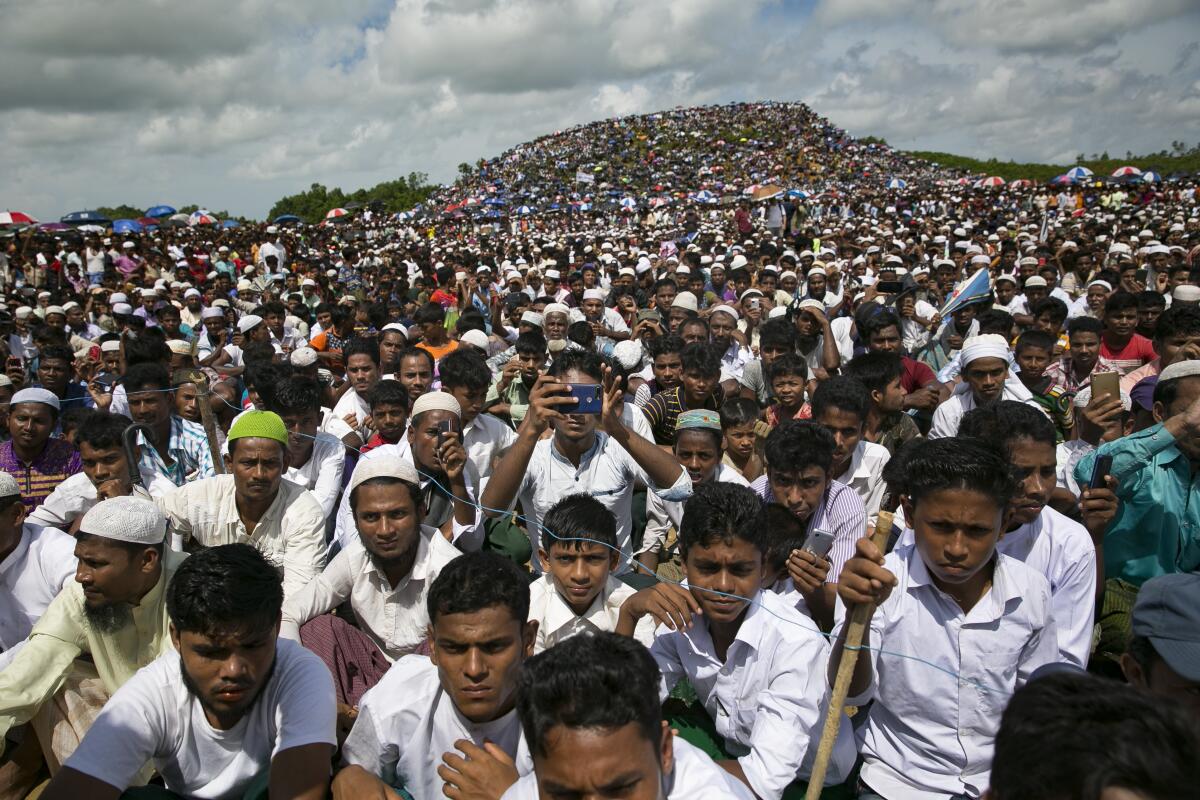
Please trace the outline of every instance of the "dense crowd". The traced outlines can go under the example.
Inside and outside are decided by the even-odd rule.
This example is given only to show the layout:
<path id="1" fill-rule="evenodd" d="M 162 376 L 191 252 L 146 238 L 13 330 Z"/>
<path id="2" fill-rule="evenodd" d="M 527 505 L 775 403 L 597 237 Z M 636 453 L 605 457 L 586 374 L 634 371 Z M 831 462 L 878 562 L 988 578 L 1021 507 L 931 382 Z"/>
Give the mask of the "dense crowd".
<path id="1" fill-rule="evenodd" d="M 1195 180 L 1080 180 L 993 186 L 855 139 L 798 104 L 735 104 L 597 122 L 536 140 L 473 166 L 417 209 L 393 216 L 369 207 L 321 225 L 155 226 L 138 233 L 28 228 L 1 240 L 0 357 L 0 798 L 760 798 L 803 797 L 816 769 L 826 797 L 1027 800 L 1129 796 L 1158 800 L 1200 796 L 1200 488 L 1200 201 Z M 830 702 L 843 664 L 847 696 Z"/>

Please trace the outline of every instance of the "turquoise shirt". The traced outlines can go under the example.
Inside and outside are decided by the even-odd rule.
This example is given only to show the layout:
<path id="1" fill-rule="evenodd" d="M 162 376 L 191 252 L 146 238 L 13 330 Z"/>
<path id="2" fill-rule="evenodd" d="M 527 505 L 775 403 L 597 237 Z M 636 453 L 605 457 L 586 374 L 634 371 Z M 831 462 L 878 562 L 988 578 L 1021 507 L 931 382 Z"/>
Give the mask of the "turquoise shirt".
<path id="1" fill-rule="evenodd" d="M 1103 537 L 1106 578 L 1120 578 L 1138 586 L 1154 576 L 1200 570 L 1200 485 L 1188 459 L 1176 446 L 1176 439 L 1161 423 L 1143 431 L 1106 444 L 1084 457 L 1075 467 L 1074 474 L 1081 487 L 1088 485 L 1096 458 L 1102 453 L 1113 457 L 1111 474 L 1117 481 L 1118 512 Z"/>

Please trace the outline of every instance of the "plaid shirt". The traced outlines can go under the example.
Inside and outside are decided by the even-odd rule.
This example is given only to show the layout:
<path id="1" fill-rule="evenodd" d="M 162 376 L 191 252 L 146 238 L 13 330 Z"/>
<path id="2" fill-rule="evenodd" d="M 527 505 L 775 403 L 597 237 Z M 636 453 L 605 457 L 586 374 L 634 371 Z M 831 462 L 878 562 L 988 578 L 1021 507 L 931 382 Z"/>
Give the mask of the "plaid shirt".
<path id="1" fill-rule="evenodd" d="M 82 463 L 78 452 L 70 443 L 62 439 L 52 438 L 47 440 L 45 448 L 31 463 L 25 463 L 14 452 L 11 440 L 0 443 L 0 469 L 16 478 L 27 511 L 31 511 L 38 507 L 61 482 L 82 469 Z"/>
<path id="2" fill-rule="evenodd" d="M 1120 372 L 1117 366 L 1107 358 L 1099 357 L 1091 372 L 1081 379 L 1076 379 L 1069 354 L 1065 354 L 1060 358 L 1054 361 L 1045 369 L 1044 376 L 1050 378 L 1052 385 L 1058 386 L 1066 393 L 1072 396 L 1084 388 L 1090 387 L 1091 377 L 1095 372 Z"/>
<path id="3" fill-rule="evenodd" d="M 178 487 L 190 481 L 216 475 L 206 433 L 202 425 L 181 418 L 172 414 L 167 452 L 174 463 L 168 467 L 155 448 L 147 443 L 143 436 L 139 434 L 140 457 L 139 466 L 143 473 L 162 476 Z"/>

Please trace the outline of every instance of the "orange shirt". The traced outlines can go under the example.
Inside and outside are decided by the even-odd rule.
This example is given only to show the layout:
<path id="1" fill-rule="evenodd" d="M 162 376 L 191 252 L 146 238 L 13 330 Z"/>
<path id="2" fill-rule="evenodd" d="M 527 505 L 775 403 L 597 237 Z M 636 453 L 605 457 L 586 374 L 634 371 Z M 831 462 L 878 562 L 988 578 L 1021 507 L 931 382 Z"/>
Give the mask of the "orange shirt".
<path id="1" fill-rule="evenodd" d="M 460 344 L 454 340 L 450 340 L 445 344 L 437 347 L 431 346 L 424 342 L 419 343 L 417 347 L 425 350 L 431 354 L 435 361 L 440 361 L 443 357 L 456 350 Z"/>

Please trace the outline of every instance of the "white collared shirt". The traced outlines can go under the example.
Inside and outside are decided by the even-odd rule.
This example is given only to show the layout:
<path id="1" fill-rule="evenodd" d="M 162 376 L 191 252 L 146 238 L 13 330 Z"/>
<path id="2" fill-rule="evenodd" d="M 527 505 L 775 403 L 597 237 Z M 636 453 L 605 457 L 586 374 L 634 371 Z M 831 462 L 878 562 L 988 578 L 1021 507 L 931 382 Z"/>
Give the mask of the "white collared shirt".
<path id="1" fill-rule="evenodd" d="M 730 752 L 742 754 L 738 760 L 754 793 L 764 800 L 778 800 L 789 783 L 810 775 L 826 714 L 829 691 L 827 673 L 830 645 L 813 623 L 775 593 L 759 591 L 744 616 L 737 635 L 723 662 L 718 658 L 704 617 L 694 616 L 692 629 L 680 631 L 660 629 L 651 650 L 662 672 L 660 695 L 664 700 L 679 679 L 687 677 Z M 853 767 L 856 756 L 850 723 L 843 719 L 826 778 L 828 785 L 843 782 Z"/>
<path id="2" fill-rule="evenodd" d="M 463 431 L 463 444 L 468 457 L 483 482 L 490 477 L 494 463 L 516 440 L 516 433 L 510 426 L 491 414 L 479 413 Z"/>
<path id="3" fill-rule="evenodd" d="M 967 613 L 936 586 L 915 546 L 904 546 L 886 556 L 885 566 L 899 580 L 886 601 L 875 611 L 870 626 L 869 656 L 873 666 L 873 683 L 865 693 L 846 702 L 860 706 L 873 699 L 865 725 L 859 731 L 864 766 L 859 777 L 877 793 L 894 800 L 948 800 L 957 793 L 978 798 L 988 786 L 994 738 L 1007 701 L 1037 667 L 1057 661 L 1057 643 L 1051 609 L 1050 590 L 1044 577 L 1015 559 L 997 553 L 991 590 Z M 838 598 L 834 637 L 845 622 L 845 607 Z"/>
<path id="4" fill-rule="evenodd" d="M 310 456 L 305 464 L 298 466 L 289 466 L 284 474 L 284 478 L 301 487 L 310 490 L 318 501 L 325 517 L 329 517 L 333 513 L 339 494 L 342 490 L 342 479 L 344 471 L 346 455 L 345 447 L 339 439 L 327 433 L 318 432 L 314 438 Z"/>
<path id="5" fill-rule="evenodd" d="M 317 616 L 330 612 L 349 599 L 360 628 L 391 662 L 416 650 L 426 638 L 429 621 L 426 605 L 426 597 L 430 586 L 444 567 L 461 553 L 435 528 L 421 525 L 416 556 L 408 575 L 394 588 L 376 566 L 359 538 L 355 537 L 330 562 L 321 574 L 285 602 L 280 635 L 300 642 L 299 627 Z"/>
<path id="6" fill-rule="evenodd" d="M 969 384 L 964 381 L 956 387 L 949 398 L 937 406 L 934 412 L 928 439 L 956 436 L 963 416 L 978 405 L 974 393 Z M 1011 371 L 1005 381 L 1000 399 L 1022 402 L 1038 410 L 1046 416 L 1046 411 L 1034 401 L 1030 392 Z"/>
<path id="7" fill-rule="evenodd" d="M 746 364 L 753 359 L 752 351 L 733 341 L 722 357 L 722 364 L 720 381 L 735 380 L 740 382 L 741 376 Z"/>
<path id="8" fill-rule="evenodd" d="M 73 582 L 77 564 L 74 554 L 75 539 L 55 527 L 44 527 L 25 523 L 15 549 L 0 562 L 0 669 L 7 665 L 18 646 L 24 642 L 35 624 L 58 593 Z"/>
<path id="9" fill-rule="evenodd" d="M 1056 456 L 1057 466 L 1056 471 L 1057 485 L 1070 491 L 1077 497 L 1081 496 L 1082 488 L 1074 476 L 1075 466 L 1087 455 L 1096 449 L 1096 446 L 1081 439 L 1066 440 L 1056 446 Z"/>
<path id="10" fill-rule="evenodd" d="M 867 516 L 867 525 L 873 528 L 876 522 L 886 486 L 882 474 L 884 468 L 890 459 L 890 454 L 886 447 L 860 439 L 853 452 L 849 466 L 842 475 L 836 476 L 835 480 L 852 487 L 863 501 Z"/>
<path id="11" fill-rule="evenodd" d="M 354 388 L 348 388 L 337 401 L 331 412 L 336 419 L 343 420 L 348 415 L 354 412 L 356 419 L 355 429 L 361 428 L 365 420 L 370 414 L 370 408 L 365 398 L 360 395 Z"/>
<path id="12" fill-rule="evenodd" d="M 98 502 L 98 495 L 95 487 L 84 471 L 70 476 L 59 483 L 42 504 L 27 516 L 27 523 L 58 528 L 65 531 L 69 530 L 76 519 L 80 518 Z M 176 486 L 168 479 L 160 475 L 153 475 L 139 467 L 142 480 L 148 485 L 150 497 L 161 497 L 176 490 Z"/>
<path id="13" fill-rule="evenodd" d="M 678 531 L 683 515 L 684 501 L 666 501 L 652 492 L 647 492 L 646 501 L 647 524 L 638 554 L 646 553 L 665 544 L 670 527 L 674 527 Z M 718 467 L 714 481 L 729 483 L 749 487 L 749 482 L 735 469 L 721 461 Z"/>
<path id="14" fill-rule="evenodd" d="M 451 697 L 441 686 L 437 669 L 425 655 L 408 655 L 396 662 L 378 683 L 364 694 L 360 701 L 358 716 L 342 748 L 343 761 L 349 765 L 358 765 L 390 786 L 403 787 L 415 798 L 442 798 L 444 782 L 437 772 L 444 753 L 457 752 L 454 743 L 462 738 L 482 747 L 489 739 L 515 760 L 518 775 L 532 772 L 532 761 L 515 709 L 489 723 L 477 724 L 470 721 L 457 710 Z"/>
<path id="15" fill-rule="evenodd" d="M 717 764 L 703 751 L 677 735 L 673 739 L 673 771 L 664 777 L 664 795 L 666 800 L 754 800 L 754 796 L 746 786 Z M 501 796 L 501 800 L 539 800 L 540 796 L 535 771 L 525 774 Z"/>
<path id="16" fill-rule="evenodd" d="M 535 654 L 552 647 L 579 633 L 599 631 L 611 632 L 615 630 L 622 604 L 635 593 L 634 589 L 611 575 L 607 579 L 605 585 L 584 614 L 577 615 L 558 591 L 550 574 L 544 574 L 530 585 L 530 605 L 529 620 L 539 622 L 534 649 Z M 638 621 L 634 633 L 634 638 L 648 648 L 653 644 L 655 622 L 653 616 L 647 615 Z"/>
<path id="17" fill-rule="evenodd" d="M 167 518 L 170 531 L 186 539 L 193 538 L 204 547 L 241 542 L 253 545 L 275 566 L 282 568 L 285 599 L 297 593 L 322 570 L 325 551 L 325 521 L 320 504 L 311 492 L 287 480 L 280 480 L 277 496 L 252 531 L 247 531 L 236 508 L 234 476 L 225 474 L 192 482 L 163 497 L 154 499 Z"/>
<path id="18" fill-rule="evenodd" d="M 592 495 L 614 514 L 617 524 L 617 541 L 623 557 L 615 572 L 622 574 L 629 571 L 632 557 L 631 533 L 632 521 L 632 500 L 635 481 L 642 480 L 652 492 L 682 500 L 691 495 L 691 480 L 684 469 L 671 487 L 656 487 L 629 453 L 606 433 L 597 430 L 594 444 L 581 458 L 578 468 L 558 452 L 553 437 L 540 440 L 535 446 L 515 498 L 521 501 L 533 550 L 537 551 L 540 538 L 540 521 L 557 502 L 572 494 L 586 493 Z M 534 559 L 534 571 L 541 574 L 540 562 Z"/>
<path id="19" fill-rule="evenodd" d="M 1060 661 L 1085 668 L 1091 648 L 1093 630 L 1097 576 L 1095 546 L 1085 527 L 1047 506 L 1033 521 L 1003 534 L 997 544 L 997 551 L 1026 565 L 1041 574 L 1049 582 L 1051 597 L 1051 610 L 1055 626 Z M 906 527 L 895 548 L 913 544 L 915 540 L 913 529 Z"/>

